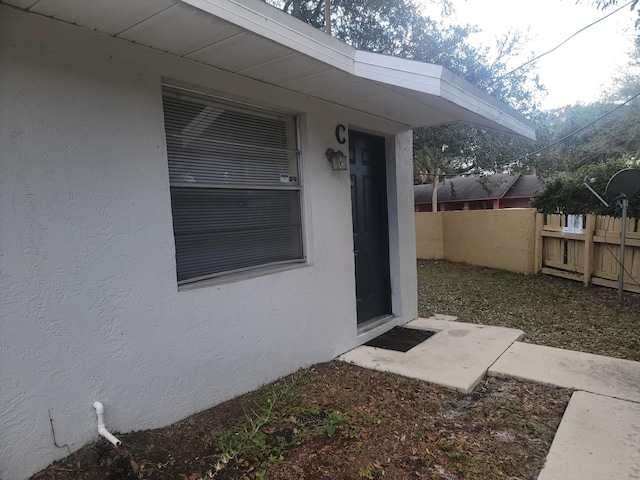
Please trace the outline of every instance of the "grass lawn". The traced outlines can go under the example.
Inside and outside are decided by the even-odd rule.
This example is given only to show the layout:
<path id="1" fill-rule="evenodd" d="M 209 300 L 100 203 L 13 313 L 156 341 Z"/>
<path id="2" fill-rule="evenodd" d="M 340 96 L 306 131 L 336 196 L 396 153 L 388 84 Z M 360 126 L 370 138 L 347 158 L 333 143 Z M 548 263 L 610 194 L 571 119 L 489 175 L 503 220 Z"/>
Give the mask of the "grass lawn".
<path id="1" fill-rule="evenodd" d="M 431 261 L 419 260 L 418 265 L 418 280 L 419 314 L 424 317 L 437 313 L 455 315 L 463 322 L 519 328 L 525 332 L 525 340 L 532 343 L 640 361 L 640 295 L 625 292 L 623 304 L 619 305 L 617 290 L 603 287 L 583 287 L 581 283 L 544 275 L 528 276 L 492 269 L 442 261 Z"/>

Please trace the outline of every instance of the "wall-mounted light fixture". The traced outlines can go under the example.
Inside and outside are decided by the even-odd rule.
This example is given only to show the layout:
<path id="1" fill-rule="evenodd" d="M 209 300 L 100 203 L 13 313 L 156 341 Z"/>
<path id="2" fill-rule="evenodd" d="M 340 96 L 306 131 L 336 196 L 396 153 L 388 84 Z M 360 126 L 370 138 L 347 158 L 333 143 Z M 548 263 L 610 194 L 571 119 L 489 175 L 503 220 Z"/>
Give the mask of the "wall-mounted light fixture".
<path id="1" fill-rule="evenodd" d="M 326 152 L 326 156 L 328 160 L 332 165 L 332 170 L 337 171 L 347 170 L 347 158 L 345 154 L 340 150 L 335 151 L 330 147 Z"/>

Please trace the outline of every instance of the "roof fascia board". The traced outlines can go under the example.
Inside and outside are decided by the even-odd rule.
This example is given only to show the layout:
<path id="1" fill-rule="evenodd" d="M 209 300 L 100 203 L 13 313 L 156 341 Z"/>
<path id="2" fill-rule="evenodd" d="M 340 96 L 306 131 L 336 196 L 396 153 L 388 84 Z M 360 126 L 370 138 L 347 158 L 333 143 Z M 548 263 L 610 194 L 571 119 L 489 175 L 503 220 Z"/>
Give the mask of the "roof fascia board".
<path id="1" fill-rule="evenodd" d="M 534 125 L 522 116 L 477 87 L 441 66 L 357 50 L 355 52 L 354 74 L 360 77 L 393 85 L 423 93 L 438 96 L 458 106 L 471 111 L 528 138 L 535 139 Z"/>
<path id="2" fill-rule="evenodd" d="M 353 74 L 356 49 L 299 20 L 292 16 L 264 2 L 248 2 L 241 0 L 181 0 L 181 1 L 205 12 L 228 21 L 256 34 L 347 72 Z"/>
<path id="3" fill-rule="evenodd" d="M 450 101 L 455 104 L 477 113 L 479 115 L 500 125 L 505 126 L 511 130 L 525 137 L 535 140 L 535 125 L 523 116 L 474 85 L 449 71 L 443 68 L 443 74 L 441 90 L 441 94 L 442 98 Z"/>
<path id="4" fill-rule="evenodd" d="M 444 68 L 440 66 L 393 57 L 364 51 L 356 50 L 354 61 L 354 74 L 360 77 L 433 95 L 441 95 L 442 75 Z"/>
<path id="5" fill-rule="evenodd" d="M 524 137 L 535 139 L 535 126 L 516 112 L 465 80 L 440 66 L 358 50 L 264 2 L 251 0 L 180 0 L 187 4 L 237 25 L 247 30 L 355 76 L 377 82 L 387 88 L 399 87 L 424 94 L 438 96 L 450 103 L 473 113 Z"/>

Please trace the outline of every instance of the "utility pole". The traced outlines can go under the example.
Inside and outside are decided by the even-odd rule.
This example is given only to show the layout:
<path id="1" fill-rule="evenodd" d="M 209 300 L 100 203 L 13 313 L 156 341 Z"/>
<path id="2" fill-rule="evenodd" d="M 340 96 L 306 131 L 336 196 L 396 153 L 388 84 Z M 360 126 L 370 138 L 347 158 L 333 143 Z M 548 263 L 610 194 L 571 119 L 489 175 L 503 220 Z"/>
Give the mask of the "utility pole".
<path id="1" fill-rule="evenodd" d="M 332 36 L 331 27 L 331 1 L 329 0 L 325 0 L 325 31 L 328 35 Z"/>

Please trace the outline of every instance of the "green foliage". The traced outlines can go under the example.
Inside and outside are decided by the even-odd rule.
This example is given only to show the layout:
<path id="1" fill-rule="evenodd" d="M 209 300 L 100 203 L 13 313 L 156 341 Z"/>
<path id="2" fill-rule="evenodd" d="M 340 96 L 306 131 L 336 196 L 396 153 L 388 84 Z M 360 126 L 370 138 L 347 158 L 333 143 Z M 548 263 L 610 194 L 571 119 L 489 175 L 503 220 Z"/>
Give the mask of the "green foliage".
<path id="1" fill-rule="evenodd" d="M 581 166 L 605 162 L 609 159 L 622 158 L 626 156 L 633 156 L 637 158 L 640 151 L 640 133 L 637 127 L 640 121 L 640 101 L 637 99 L 619 108 L 622 98 L 618 93 L 616 98 L 587 105 L 568 106 L 548 113 L 545 126 L 548 143 L 561 142 L 535 159 L 535 163 L 538 168 L 538 173 L 543 175 L 556 172 L 572 172 Z M 592 123 L 588 128 L 582 128 Z M 635 88 L 640 88 L 640 83 Z"/>
<path id="2" fill-rule="evenodd" d="M 541 95 L 544 91 L 533 63 L 513 73 L 509 73 L 508 61 L 520 54 L 527 40 L 517 31 L 512 31 L 496 40 L 495 51 L 469 40 L 478 27 L 467 25 L 451 25 L 424 15 L 415 0 L 331 0 L 332 34 L 337 38 L 359 49 L 443 66 L 522 113 L 531 116 L 537 112 Z M 516 167 L 522 169 L 516 160 L 535 149 L 535 142 L 510 135 L 470 126 L 454 124 L 440 127 L 416 129 L 414 140 L 416 183 L 421 172 L 434 173 L 438 168 L 447 173 L 470 171 L 478 173 L 501 172 L 506 168 Z M 324 0 L 268 0 L 269 3 L 319 29 L 324 29 Z M 448 0 L 432 2 L 441 6 L 444 19 L 453 8 Z"/>
<path id="3" fill-rule="evenodd" d="M 589 0 L 589 3 L 596 5 L 598 9 L 602 10 L 606 10 L 610 8 L 618 7 L 619 3 L 624 3 L 619 0 Z M 637 8 L 639 0 L 633 0 L 630 2 L 630 6 L 629 10 L 632 11 Z M 635 23 L 636 29 L 640 29 L 640 10 L 638 10 L 638 16 Z M 580 3 L 582 0 L 577 0 L 576 3 Z"/>
<path id="4" fill-rule="evenodd" d="M 359 476 L 365 478 L 369 480 L 373 480 L 379 476 L 382 472 L 382 469 L 376 467 L 370 463 L 365 468 L 361 468 L 359 471 Z"/>
<path id="5" fill-rule="evenodd" d="M 527 163 L 527 154 L 537 147 L 533 141 L 505 133 L 488 130 L 465 124 L 450 124 L 436 127 L 414 129 L 414 166 L 415 176 L 414 183 L 420 183 L 420 172 L 426 172 L 433 174 L 437 169 L 446 174 L 471 174 L 484 175 L 490 173 L 500 173 L 509 170 L 519 173 L 531 173 L 530 164 Z"/>
<path id="6" fill-rule="evenodd" d="M 346 422 L 349 417 L 339 412 L 334 410 L 329 413 L 325 418 L 323 422 L 324 423 L 324 427 L 328 436 L 332 436 L 336 431 L 339 425 Z"/>
<path id="7" fill-rule="evenodd" d="M 294 375 L 292 383 L 283 382 L 279 389 L 273 388 L 266 395 L 266 405 L 260 405 L 256 402 L 254 406 L 245 411 L 245 416 L 235 427 L 222 433 L 218 440 L 218 446 L 221 452 L 214 466 L 213 470 L 207 473 L 211 478 L 239 455 L 248 452 L 259 453 L 263 450 L 270 451 L 269 460 L 264 467 L 268 469 L 268 465 L 279 460 L 280 456 L 277 447 L 272 447 L 266 444 L 264 429 L 272 420 L 274 408 L 277 402 L 287 395 L 299 377 Z"/>
<path id="8" fill-rule="evenodd" d="M 621 169 L 640 166 L 640 162 L 627 158 L 600 163 L 585 165 L 579 168 L 570 177 L 558 177 L 548 183 L 532 202 L 532 207 L 543 213 L 552 214 L 556 213 L 571 214 L 581 214 L 594 213 L 606 215 L 621 216 L 620 208 L 607 208 L 584 186 L 583 182 L 586 177 L 592 188 L 603 197 L 606 186 L 610 178 Z M 630 217 L 640 218 L 640 197 L 636 197 L 630 200 L 628 213 Z"/>
<path id="9" fill-rule="evenodd" d="M 621 2 L 618 0 L 590 0 L 590 2 L 596 5 L 600 10 L 605 10 L 611 7 L 617 7 Z M 638 0 L 633 0 L 630 6 L 630 10 L 634 10 L 638 4 Z M 576 2 L 578 3 L 581 1 L 579 0 Z"/>
<path id="10" fill-rule="evenodd" d="M 640 97 L 640 36 L 629 56 L 629 62 L 625 67 L 613 80 L 614 87 L 597 102 L 567 106 L 542 114 L 538 120 L 538 140 L 541 145 L 556 145 L 535 156 L 531 161 L 540 176 L 547 177 L 557 172 L 570 173 L 585 165 L 602 163 L 608 160 L 629 157 L 640 158 Z"/>
<path id="11" fill-rule="evenodd" d="M 350 45 L 362 50 L 440 65 L 445 67 L 501 100 L 524 113 L 533 113 L 539 104 L 539 94 L 544 90 L 535 71 L 535 64 L 531 64 L 515 73 L 508 75 L 507 62 L 520 52 L 526 41 L 518 31 L 511 32 L 496 41 L 496 54 L 492 54 L 489 48 L 478 45 L 470 40 L 470 35 L 477 31 L 477 27 L 471 26 L 450 25 L 422 14 L 421 9 L 414 0 L 331 0 L 332 35 Z M 319 29 L 324 29 L 324 0 L 266 0 L 272 5 Z M 453 9 L 449 0 L 441 0 L 433 3 L 440 4 L 444 16 Z"/>
<path id="12" fill-rule="evenodd" d="M 640 98 L 605 116 L 640 91 L 640 38 L 632 55 L 629 66 L 614 83 L 618 87 L 601 101 L 586 105 L 574 105 L 548 112 L 539 111 L 540 97 L 544 92 L 534 62 L 512 73 L 509 60 L 519 57 L 527 44 L 527 38 L 517 31 L 512 31 L 497 40 L 494 50 L 470 41 L 470 37 L 478 28 L 471 25 L 454 25 L 426 16 L 416 0 L 331 0 L 332 32 L 335 37 L 359 49 L 440 65 L 450 70 L 528 117 L 538 126 L 536 142 L 504 133 L 464 124 L 452 124 L 414 130 L 414 183 L 433 179 L 436 172 L 447 174 L 531 173 L 535 172 L 544 178 L 560 173 L 567 175 L 586 165 L 603 163 L 610 159 L 629 157 L 640 158 Z M 324 29 L 324 0 L 266 0 L 271 4 L 319 29 Z M 440 5 L 444 19 L 453 9 L 450 0 L 431 0 L 431 4 Z M 588 0 L 601 9 L 619 5 L 619 0 Z M 535 154 L 542 147 L 556 143 L 554 147 Z M 595 120 L 595 125 L 573 134 Z M 583 205 L 582 201 L 573 200 L 574 205 Z M 638 8 L 635 0 L 631 9 Z"/>

